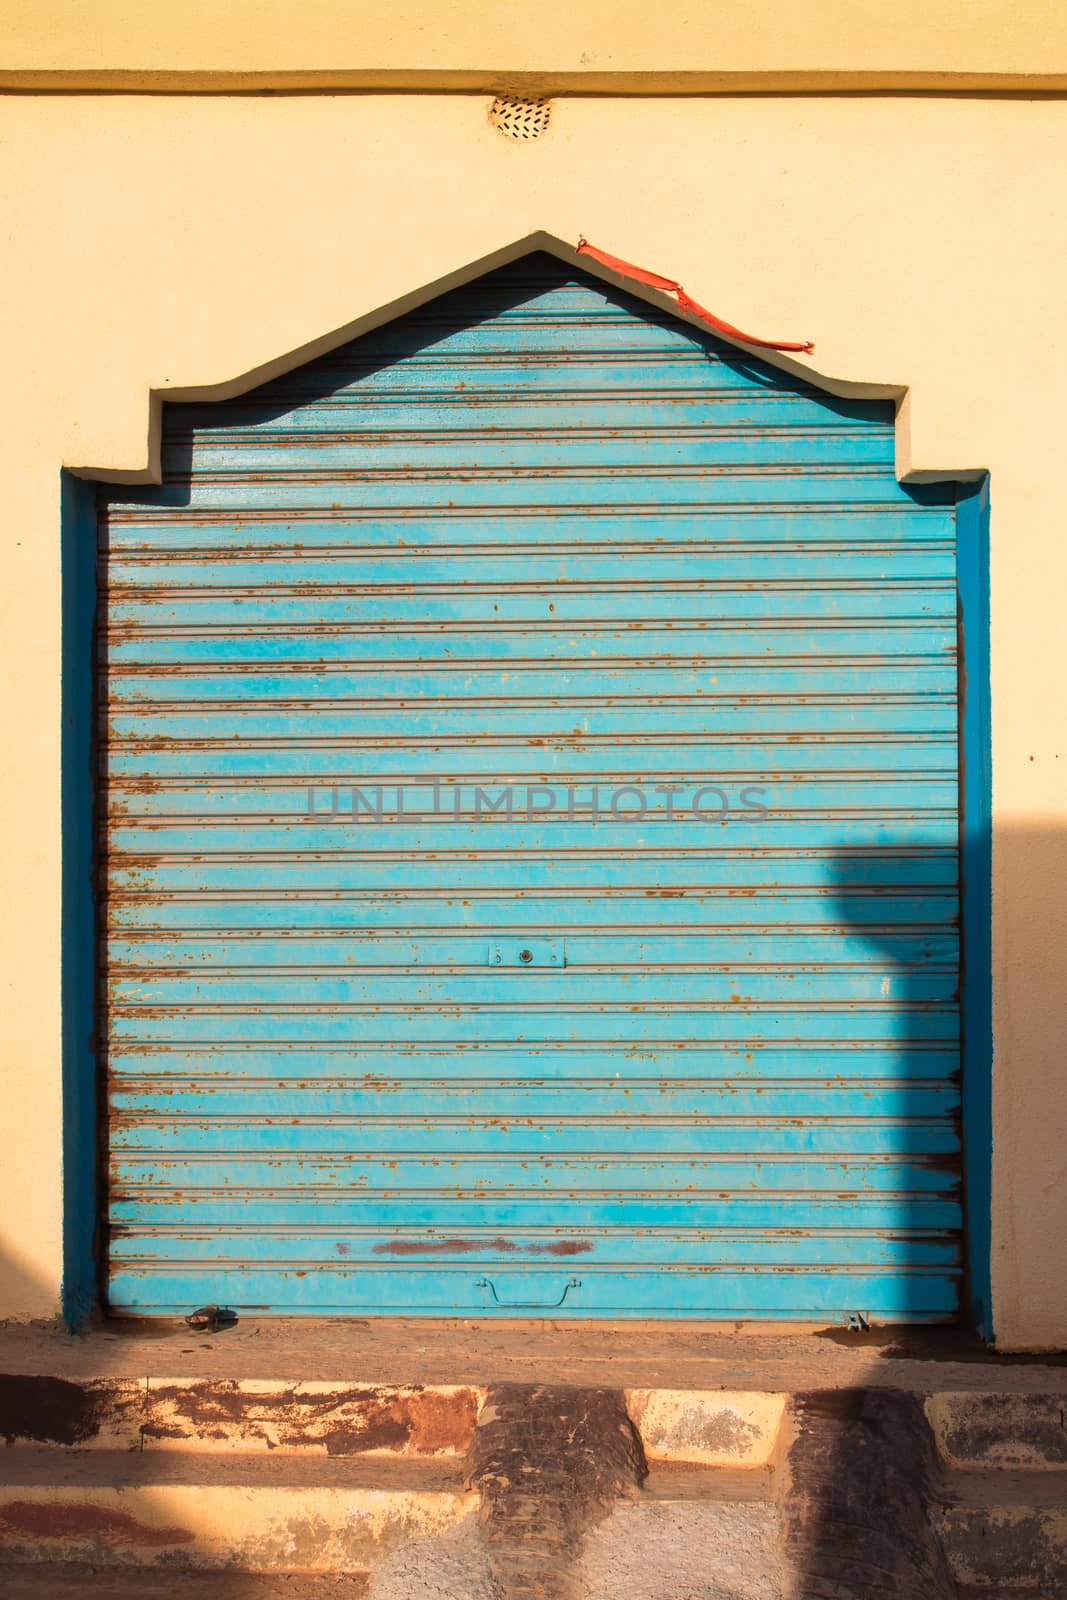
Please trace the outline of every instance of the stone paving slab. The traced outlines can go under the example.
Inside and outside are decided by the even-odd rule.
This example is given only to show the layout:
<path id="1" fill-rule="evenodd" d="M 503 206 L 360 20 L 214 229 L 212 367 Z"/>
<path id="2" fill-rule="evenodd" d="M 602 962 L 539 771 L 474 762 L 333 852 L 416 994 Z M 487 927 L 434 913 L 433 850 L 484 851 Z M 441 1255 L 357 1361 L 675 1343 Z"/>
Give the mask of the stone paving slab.
<path id="1" fill-rule="evenodd" d="M 628 1502 L 619 1505 L 609 1518 L 587 1536 L 577 1570 L 580 1600 L 689 1600 L 780 1600 L 788 1592 L 780 1545 L 779 1513 L 775 1505 Z"/>

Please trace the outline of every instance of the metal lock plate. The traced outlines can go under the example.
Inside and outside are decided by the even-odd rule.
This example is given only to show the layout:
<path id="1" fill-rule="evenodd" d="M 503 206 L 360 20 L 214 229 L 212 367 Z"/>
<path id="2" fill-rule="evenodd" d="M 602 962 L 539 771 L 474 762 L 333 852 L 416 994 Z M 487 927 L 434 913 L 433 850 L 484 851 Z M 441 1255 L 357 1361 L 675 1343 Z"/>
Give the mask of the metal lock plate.
<path id="1" fill-rule="evenodd" d="M 564 940 L 536 938 L 529 939 L 510 938 L 503 940 L 490 942 L 488 960 L 491 966 L 505 968 L 560 968 L 566 965 Z"/>

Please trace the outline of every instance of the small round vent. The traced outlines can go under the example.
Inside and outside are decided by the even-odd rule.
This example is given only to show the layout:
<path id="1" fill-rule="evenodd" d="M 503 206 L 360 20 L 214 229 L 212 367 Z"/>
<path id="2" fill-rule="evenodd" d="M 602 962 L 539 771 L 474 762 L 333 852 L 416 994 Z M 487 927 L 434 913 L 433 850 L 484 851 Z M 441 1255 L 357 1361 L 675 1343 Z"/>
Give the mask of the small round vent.
<path id="1" fill-rule="evenodd" d="M 532 99 L 502 95 L 496 97 L 490 105 L 488 114 L 490 122 L 502 135 L 512 140 L 527 141 L 537 139 L 548 127 L 551 117 L 551 101 L 544 99 Z"/>

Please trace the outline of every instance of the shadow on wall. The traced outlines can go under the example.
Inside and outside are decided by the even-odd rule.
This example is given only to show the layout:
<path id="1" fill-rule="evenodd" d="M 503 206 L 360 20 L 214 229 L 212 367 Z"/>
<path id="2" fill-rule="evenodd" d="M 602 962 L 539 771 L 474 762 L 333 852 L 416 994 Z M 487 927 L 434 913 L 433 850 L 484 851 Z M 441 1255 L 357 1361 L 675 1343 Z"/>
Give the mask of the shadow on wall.
<path id="1" fill-rule="evenodd" d="M 946 819 L 900 844 L 846 846 L 824 861 L 812 861 L 812 877 L 829 876 L 831 927 L 810 930 L 811 962 L 827 961 L 816 981 L 814 1019 L 798 1019 L 805 1030 L 827 1039 L 825 1054 L 812 1054 L 810 1073 L 827 1080 L 828 1139 L 847 1156 L 842 1193 L 829 1216 L 831 1225 L 856 1226 L 852 1266 L 883 1274 L 886 1298 L 868 1307 L 872 1321 L 941 1322 L 955 1319 L 982 1324 L 988 1306 L 989 1118 L 990 1062 L 988 946 L 979 927 L 967 927 L 969 906 L 988 907 L 987 884 L 974 885 L 975 901 L 964 904 L 954 820 Z M 864 817 L 859 831 L 900 835 L 899 823 Z M 964 1201 L 977 1234 L 965 1250 Z M 973 938 L 985 946 L 981 972 L 970 951 Z M 954 784 L 941 781 L 927 787 L 931 800 Z"/>
<path id="2" fill-rule="evenodd" d="M 28 1318 L 49 1319 L 55 1314 L 58 1302 L 57 1285 L 49 1282 L 27 1265 L 17 1243 L 12 1237 L 17 1224 L 16 1218 L 9 1216 L 0 1225 L 0 1331 L 8 1319 L 17 1318 L 22 1321 Z"/>
<path id="3" fill-rule="evenodd" d="M 961 986 L 962 1070 L 958 1088 L 967 1261 L 964 1265 L 960 1320 L 965 1330 L 976 1328 L 1005 1349 L 1041 1351 L 1067 1349 L 1067 1278 L 1063 1257 L 1067 1168 L 1067 999 L 1067 827 L 1016 822 L 999 825 L 995 845 L 998 970 L 998 1050 L 993 1066 L 991 973 L 990 840 L 984 829 L 964 834 L 961 906 Z M 938 836 L 917 831 L 909 842 L 890 851 L 839 850 L 833 865 L 841 924 L 862 938 L 868 960 L 889 980 L 895 1040 L 916 1042 L 913 1059 L 920 1074 L 935 1062 L 939 1039 L 949 1030 L 955 1003 L 945 963 L 944 926 L 936 926 L 936 897 L 923 910 L 914 891 L 945 881 L 956 856 Z M 934 1174 L 948 1169 L 936 1130 L 915 1125 L 915 1151 Z M 996 1318 L 990 1316 L 990 1215 L 996 1209 Z M 996 1190 L 990 1194 L 994 1096 L 996 1101 Z M 888 911 L 883 919 L 865 888 L 876 888 Z M 899 1218 L 905 1227 L 923 1226 L 918 1210 Z M 923 921 L 911 922 L 911 905 L 921 911 Z M 932 1137 L 936 1148 L 921 1148 Z"/>

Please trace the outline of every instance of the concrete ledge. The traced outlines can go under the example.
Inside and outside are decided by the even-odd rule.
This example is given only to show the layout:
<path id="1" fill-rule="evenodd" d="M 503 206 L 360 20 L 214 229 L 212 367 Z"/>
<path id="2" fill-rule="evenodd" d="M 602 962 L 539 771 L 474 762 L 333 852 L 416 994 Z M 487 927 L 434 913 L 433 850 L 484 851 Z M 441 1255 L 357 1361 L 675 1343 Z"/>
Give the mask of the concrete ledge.
<path id="1" fill-rule="evenodd" d="M 422 1549 L 430 1573 L 455 1538 L 479 1544 L 483 1497 L 469 1487 L 459 1431 L 445 1438 L 433 1433 L 435 1410 L 462 1394 L 460 1417 L 466 1419 L 481 1400 L 480 1390 L 378 1390 L 318 1382 L 304 1386 L 257 1380 L 215 1382 L 64 1380 L 105 1418 L 89 1446 L 20 1443 L 0 1453 L 0 1563 L 15 1573 L 81 1563 L 112 1572 L 215 1574 L 236 1582 L 242 1574 L 368 1576 L 382 1563 L 410 1563 L 410 1550 Z M 1046 1597 L 1067 1593 L 1067 1466 L 1053 1466 L 1054 1433 L 1034 1456 L 1038 1468 L 979 1464 L 978 1453 L 1009 1448 L 1013 1423 L 1050 1430 L 1059 1419 L 1055 1396 L 947 1393 L 923 1399 L 874 1389 L 787 1396 L 759 1390 L 647 1389 L 612 1392 L 644 1435 L 650 1470 L 640 1490 L 621 1499 L 610 1523 L 626 1533 L 631 1551 L 652 1535 L 679 1554 L 702 1529 L 735 1530 L 768 1565 L 780 1514 L 791 1507 L 805 1549 L 812 1530 L 829 1532 L 832 1560 L 839 1560 L 835 1517 L 853 1530 L 866 1525 L 872 1436 L 885 1457 L 879 1419 L 887 1403 L 908 1407 L 934 1450 L 923 1411 L 959 1455 L 930 1489 L 922 1525 L 936 1524 L 955 1582 L 971 1594 L 1001 1600 L 1008 1593 Z M 138 1418 L 148 1413 L 178 1421 L 165 1442 L 141 1437 Z M 610 1539 L 589 1548 L 615 1584 L 621 1558 Z M 530 1523 L 548 1538 L 560 1505 L 549 1497 Z M 387 1439 L 366 1430 L 369 1396 L 395 1433 Z M 875 1483 L 874 1500 L 889 1507 L 883 1540 L 898 1534 L 890 1499 Z M 324 1431 L 335 1425 L 354 1448 L 330 1451 Z M 999 1421 L 993 1444 L 973 1430 L 991 1414 Z M 898 1468 L 910 1486 L 912 1456 L 905 1438 Z M 825 1424 L 819 1433 L 797 1431 L 800 1414 Z M 805 1459 L 795 1447 L 804 1436 L 819 1447 Z M 634 1577 L 664 1579 L 656 1565 Z M 792 1441 L 787 1467 L 780 1464 L 782 1447 Z"/>
<path id="2" fill-rule="evenodd" d="M 388 1319 L 280 1319 L 243 1320 L 215 1336 L 191 1333 L 180 1321 L 107 1322 L 85 1335 L 72 1336 L 55 1322 L 0 1326 L 0 1373 L 45 1376 L 73 1381 L 251 1381 L 348 1384 L 387 1389 L 476 1387 L 506 1381 L 667 1390 L 791 1393 L 822 1388 L 870 1386 L 904 1388 L 920 1394 L 983 1392 L 1054 1395 L 1067 1400 L 1067 1357 L 1002 1358 L 955 1329 L 891 1329 L 856 1335 L 837 1330 L 802 1331 L 764 1323 L 726 1330 L 707 1324 L 500 1322 Z"/>
<path id="3" fill-rule="evenodd" d="M 10 1445 L 26 1444 L 108 1450 L 313 1451 L 326 1455 L 381 1454 L 419 1457 L 466 1454 L 485 1390 L 468 1387 L 388 1387 L 324 1381 L 296 1383 L 282 1379 L 63 1379 L 46 1375 L 0 1375 L 0 1436 Z"/>
<path id="4" fill-rule="evenodd" d="M 446 1532 L 472 1513 L 478 1501 L 464 1487 L 460 1473 L 443 1474 L 440 1465 L 376 1464 L 353 1460 L 324 1463 L 271 1457 L 112 1456 L 103 1451 L 57 1459 L 55 1452 L 14 1451 L 0 1495 L 0 1557 L 8 1562 L 84 1562 L 107 1566 L 172 1566 L 238 1570 L 246 1572 L 365 1573 L 386 1553 L 412 1538 Z"/>
<path id="5" fill-rule="evenodd" d="M 1067 1405 L 1062 1394 L 1017 1394 L 985 1391 L 973 1393 L 947 1392 L 929 1396 L 925 1409 L 943 1460 L 955 1468 L 1019 1467 L 1034 1470 L 1067 1468 Z"/>
<path id="6" fill-rule="evenodd" d="M 44 1375 L 0 1376 L 0 1435 L 8 1444 L 110 1451 L 309 1452 L 324 1456 L 459 1457 L 467 1453 L 487 1390 L 472 1386 L 373 1386 L 321 1381 L 294 1383 L 281 1379 L 61 1379 Z M 626 1391 L 626 1405 L 649 1459 L 752 1469 L 766 1465 L 774 1453 L 786 1405 L 786 1396 L 755 1391 L 644 1389 Z"/>
<path id="7" fill-rule="evenodd" d="M 462 1463 L 453 1459 L 420 1460 L 361 1456 L 325 1460 L 307 1453 L 89 1452 L 18 1448 L 3 1456 L 5 1484 L 0 1488 L 0 1561 L 12 1564 L 92 1563 L 107 1568 L 121 1567 L 228 1570 L 232 1572 L 363 1573 L 408 1541 L 449 1532 L 479 1509 L 480 1496 L 466 1488 Z M 639 1500 L 660 1507 L 772 1505 L 776 1496 L 772 1468 L 714 1468 L 695 1463 L 654 1461 Z"/>
<path id="8" fill-rule="evenodd" d="M 660 1389 L 627 1391 L 627 1409 L 640 1434 L 648 1460 L 669 1460 L 721 1467 L 759 1467 L 768 1464 L 775 1450 L 786 1403 L 786 1396 L 754 1392 Z"/>
<path id="9" fill-rule="evenodd" d="M 1067 1507 L 1062 1496 L 1067 1485 L 1059 1485 L 1060 1504 L 1053 1506 L 1030 1503 L 981 1506 L 959 1505 L 942 1510 L 936 1521 L 953 1576 L 958 1585 L 986 1592 L 995 1600 L 1006 1594 L 1062 1596 L 1067 1590 Z M 999 1488 L 991 1485 L 992 1497 L 997 1497 Z M 1001 1484 L 999 1494 L 1005 1496 L 1005 1486 Z"/>
<path id="10" fill-rule="evenodd" d="M 148 1379 L 139 1431 L 145 1448 L 189 1448 L 229 1450 L 315 1450 L 328 1455 L 385 1454 L 420 1457 L 466 1455 L 485 1391 L 471 1387 L 410 1387 L 398 1389 L 319 1382 L 295 1384 L 268 1380 L 190 1383 L 180 1379 Z"/>

